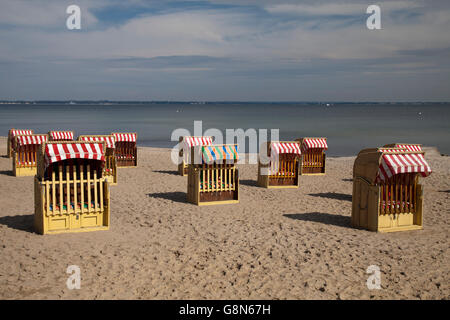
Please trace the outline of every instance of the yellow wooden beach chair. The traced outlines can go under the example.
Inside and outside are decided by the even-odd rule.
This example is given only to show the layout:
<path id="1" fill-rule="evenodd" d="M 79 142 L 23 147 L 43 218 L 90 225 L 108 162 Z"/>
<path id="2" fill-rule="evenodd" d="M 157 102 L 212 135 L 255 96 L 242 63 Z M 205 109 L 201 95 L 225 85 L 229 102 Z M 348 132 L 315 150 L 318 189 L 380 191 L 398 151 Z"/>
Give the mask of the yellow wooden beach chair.
<path id="1" fill-rule="evenodd" d="M 103 176 L 103 169 L 105 162 L 105 142 L 50 142 L 44 144 L 39 148 L 38 161 L 38 172 L 35 178 L 35 207 L 34 224 L 36 232 L 43 234 L 50 234 L 104 230 L 109 229 L 110 221 L 110 196 L 109 183 Z"/>
<path id="2" fill-rule="evenodd" d="M 33 130 L 29 130 L 17 129 L 11 128 L 8 133 L 7 148 L 7 157 L 10 158 L 12 157 L 15 149 L 15 136 L 20 135 L 30 135 L 34 133 Z"/>
<path id="3" fill-rule="evenodd" d="M 403 148 L 389 147 L 391 148 L 375 148 L 362 150 L 355 160 L 353 172 L 352 226 L 364 228 L 372 231 L 385 232 L 422 229 L 423 221 L 423 186 L 418 183 L 419 176 L 427 177 L 431 172 L 431 168 L 425 160 L 423 151 L 409 151 Z"/>
<path id="4" fill-rule="evenodd" d="M 266 165 L 259 156 L 258 167 L 258 175 L 257 182 L 258 186 L 268 188 L 298 188 L 299 184 L 299 178 L 298 176 L 300 163 L 299 158 L 301 155 L 300 143 L 296 141 L 271 141 L 261 145 L 261 148 L 265 148 L 270 161 Z"/>
<path id="5" fill-rule="evenodd" d="M 188 189 L 187 196 L 188 202 L 199 205 L 226 204 L 235 203 L 239 203 L 239 176 L 236 164 L 239 158 L 237 145 L 213 145 L 209 146 L 198 146 L 191 148 L 191 160 L 188 165 Z"/>
<path id="6" fill-rule="evenodd" d="M 302 156 L 300 170 L 299 175 L 325 175 L 326 171 L 326 156 L 325 152 L 328 148 L 327 139 L 323 137 L 319 138 L 314 138 L 309 137 L 305 138 L 302 138 L 295 140 L 300 142 L 301 146 Z"/>
<path id="7" fill-rule="evenodd" d="M 13 174 L 15 176 L 34 176 L 37 171 L 37 156 L 38 150 L 40 145 L 48 140 L 48 135 L 44 134 L 43 135 L 37 134 L 32 134 L 28 135 L 16 135 L 14 142 L 15 149 L 14 149 L 12 162 Z"/>
<path id="8" fill-rule="evenodd" d="M 115 154 L 117 166 L 121 168 L 126 167 L 137 167 L 137 133 L 110 133 L 114 136 L 115 142 Z"/>

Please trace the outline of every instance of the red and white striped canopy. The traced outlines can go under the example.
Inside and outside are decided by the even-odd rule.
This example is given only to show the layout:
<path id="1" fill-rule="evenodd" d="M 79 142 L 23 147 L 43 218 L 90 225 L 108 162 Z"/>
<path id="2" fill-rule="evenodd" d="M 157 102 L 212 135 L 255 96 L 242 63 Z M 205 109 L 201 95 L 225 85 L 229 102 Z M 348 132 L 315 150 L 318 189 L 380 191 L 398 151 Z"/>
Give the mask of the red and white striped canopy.
<path id="1" fill-rule="evenodd" d="M 17 138 L 17 142 L 18 146 L 33 145 L 39 145 L 43 143 L 48 141 L 48 135 L 18 135 Z"/>
<path id="2" fill-rule="evenodd" d="M 80 143 L 74 142 L 72 143 L 49 143 L 45 145 L 45 165 L 48 166 L 49 164 L 69 159 L 91 159 L 96 160 L 105 161 L 104 151 L 102 143 Z"/>
<path id="3" fill-rule="evenodd" d="M 185 136 L 184 139 L 184 143 L 185 143 L 187 147 L 202 146 L 208 146 L 212 145 L 212 137 L 210 136 L 197 136 L 199 137 L 191 136 Z"/>
<path id="4" fill-rule="evenodd" d="M 33 130 L 24 130 L 12 129 L 11 132 L 11 136 L 14 137 L 18 135 L 29 135 L 33 134 Z"/>
<path id="5" fill-rule="evenodd" d="M 69 140 L 73 140 L 74 135 L 72 131 L 50 131 L 49 133 L 51 140 L 56 141 L 62 141 Z"/>
<path id="6" fill-rule="evenodd" d="M 137 140 L 137 134 L 135 133 L 113 133 L 113 135 L 115 139 L 116 142 L 136 142 Z"/>
<path id="7" fill-rule="evenodd" d="M 296 154 L 300 155 L 301 154 L 300 143 L 298 142 L 271 142 L 271 152 L 279 154 L 283 153 Z"/>
<path id="8" fill-rule="evenodd" d="M 397 174 L 404 173 L 420 173 L 424 177 L 428 176 L 432 172 L 430 167 L 424 158 L 423 153 L 415 153 L 409 152 L 405 153 L 397 152 L 393 154 L 383 154 L 379 168 L 377 177 L 377 181 L 384 181 L 388 179 Z"/>
<path id="9" fill-rule="evenodd" d="M 422 151 L 422 149 L 421 145 L 417 144 L 396 144 L 395 146 L 399 148 L 406 149 L 407 151 L 418 152 Z"/>
<path id="10" fill-rule="evenodd" d="M 379 150 L 377 151 L 387 153 L 385 152 L 394 153 L 403 153 L 407 151 L 409 151 L 408 150 L 404 148 L 392 147 L 382 147 L 377 149 Z"/>
<path id="11" fill-rule="evenodd" d="M 304 138 L 303 141 L 302 145 L 302 149 L 305 151 L 309 149 L 323 149 L 327 150 L 328 148 L 326 138 Z"/>
<path id="12" fill-rule="evenodd" d="M 106 148 L 112 149 L 115 148 L 115 140 L 114 136 L 110 135 L 112 136 L 81 136 L 78 138 L 82 141 L 95 142 L 97 141 L 102 142 L 104 141 L 106 144 Z"/>

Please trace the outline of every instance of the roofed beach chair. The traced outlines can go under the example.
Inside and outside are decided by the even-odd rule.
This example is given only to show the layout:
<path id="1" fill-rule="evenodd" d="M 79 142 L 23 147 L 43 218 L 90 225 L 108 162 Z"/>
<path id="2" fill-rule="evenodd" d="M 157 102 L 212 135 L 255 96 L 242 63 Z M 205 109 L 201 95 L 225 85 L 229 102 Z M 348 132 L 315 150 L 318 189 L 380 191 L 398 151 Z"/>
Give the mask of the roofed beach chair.
<path id="1" fill-rule="evenodd" d="M 30 135 L 34 133 L 33 130 L 27 130 L 17 129 L 11 128 L 8 133 L 7 148 L 7 157 L 10 158 L 12 157 L 15 149 L 15 136 L 20 135 Z"/>
<path id="2" fill-rule="evenodd" d="M 226 204 L 239 202 L 239 176 L 236 164 L 239 158 L 237 145 L 212 145 L 210 146 L 198 146 L 191 148 L 191 160 L 188 165 L 188 189 L 187 196 L 188 202 L 199 205 Z"/>
<path id="3" fill-rule="evenodd" d="M 49 134 L 49 141 L 74 141 L 74 132 L 72 131 L 49 131 L 48 136 Z"/>
<path id="4" fill-rule="evenodd" d="M 82 135 L 78 137 L 78 141 L 97 142 L 105 142 L 106 149 L 105 150 L 105 159 L 104 174 L 105 178 L 109 181 L 110 185 L 117 185 L 117 168 L 116 161 L 114 153 L 115 147 L 115 139 L 113 135 Z"/>
<path id="5" fill-rule="evenodd" d="M 188 174 L 188 163 L 190 162 L 191 152 L 191 148 L 198 146 L 205 146 L 212 145 L 212 137 L 208 136 L 184 136 L 179 138 L 179 155 L 181 159 L 182 157 L 182 162 L 178 166 L 178 171 L 181 176 L 184 176 Z"/>
<path id="6" fill-rule="evenodd" d="M 300 159 L 301 154 L 300 143 L 297 141 L 271 141 L 261 145 L 261 148 L 266 148 L 269 162 L 270 163 L 264 164 L 260 156 L 258 163 L 258 178 L 257 182 L 258 186 L 268 188 L 298 188 L 299 184 L 299 179 L 298 179 Z"/>
<path id="7" fill-rule="evenodd" d="M 48 140 L 48 135 L 44 134 L 32 134 L 28 135 L 16 135 L 14 142 L 15 149 L 13 155 L 12 163 L 13 171 L 14 176 L 34 176 L 37 171 L 37 156 L 38 150 L 40 145 Z"/>
<path id="8" fill-rule="evenodd" d="M 137 167 L 137 133 L 110 133 L 114 136 L 115 142 L 115 155 L 116 159 L 117 167 Z"/>
<path id="9" fill-rule="evenodd" d="M 49 234 L 103 230 L 109 229 L 110 221 L 110 195 L 109 184 L 103 175 L 105 143 L 101 142 L 92 143 L 88 142 L 50 142 L 42 145 L 39 150 L 38 159 L 38 172 L 35 178 L 35 207 L 34 224 L 36 232 L 43 234 Z"/>
<path id="10" fill-rule="evenodd" d="M 353 178 L 352 217 L 352 226 L 364 228 L 372 231 L 385 232 L 422 229 L 423 221 L 423 186 L 418 183 L 419 176 L 427 177 L 431 172 L 431 168 L 425 160 L 423 151 L 410 151 L 404 148 L 389 147 L 391 148 L 376 148 L 362 150 L 358 155 L 354 163 Z"/>
<path id="11" fill-rule="evenodd" d="M 302 157 L 300 171 L 299 175 L 325 175 L 326 169 L 326 156 L 325 152 L 328 148 L 327 139 L 323 137 L 319 138 L 310 138 L 306 138 L 296 139 L 301 143 Z"/>

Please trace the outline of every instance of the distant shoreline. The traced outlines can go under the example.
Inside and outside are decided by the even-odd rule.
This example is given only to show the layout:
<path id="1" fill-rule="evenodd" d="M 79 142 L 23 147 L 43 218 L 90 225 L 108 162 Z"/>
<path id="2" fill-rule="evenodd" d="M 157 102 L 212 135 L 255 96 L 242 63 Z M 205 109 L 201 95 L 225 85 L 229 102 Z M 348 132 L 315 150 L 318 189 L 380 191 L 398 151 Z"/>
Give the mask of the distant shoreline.
<path id="1" fill-rule="evenodd" d="M 305 105 L 325 105 L 329 106 L 338 105 L 376 105 L 378 104 L 383 105 L 387 104 L 398 105 L 414 105 L 437 104 L 450 104 L 450 101 L 399 101 L 395 102 L 389 101 L 376 102 L 370 101 L 293 101 L 120 101 L 98 100 L 39 100 L 35 101 L 31 100 L 0 100 L 0 105 L 81 105 L 123 105 L 130 104 L 134 105 L 161 104 L 190 104 L 194 105 L 223 104 L 247 104 L 251 105 L 258 104 L 283 104 L 290 105 L 294 104 Z"/>

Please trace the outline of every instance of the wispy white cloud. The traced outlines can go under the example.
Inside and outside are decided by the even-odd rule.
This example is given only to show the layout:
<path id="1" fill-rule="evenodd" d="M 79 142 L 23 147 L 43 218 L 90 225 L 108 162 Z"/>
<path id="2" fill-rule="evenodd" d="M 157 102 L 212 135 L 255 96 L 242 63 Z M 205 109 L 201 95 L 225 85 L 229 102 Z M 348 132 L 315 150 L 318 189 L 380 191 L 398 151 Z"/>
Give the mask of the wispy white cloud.
<path id="1" fill-rule="evenodd" d="M 310 15 L 317 16 L 360 15 L 365 13 L 367 8 L 369 5 L 367 1 L 363 2 L 365 3 L 359 2 L 334 3 L 330 2 L 322 3 L 318 2 L 314 3 L 277 4 L 269 5 L 265 7 L 268 12 L 276 14 L 302 15 L 306 16 Z M 412 1 L 383 1 L 375 3 L 380 5 L 384 13 L 388 13 L 397 10 L 408 10 L 424 6 L 424 4 Z"/>

